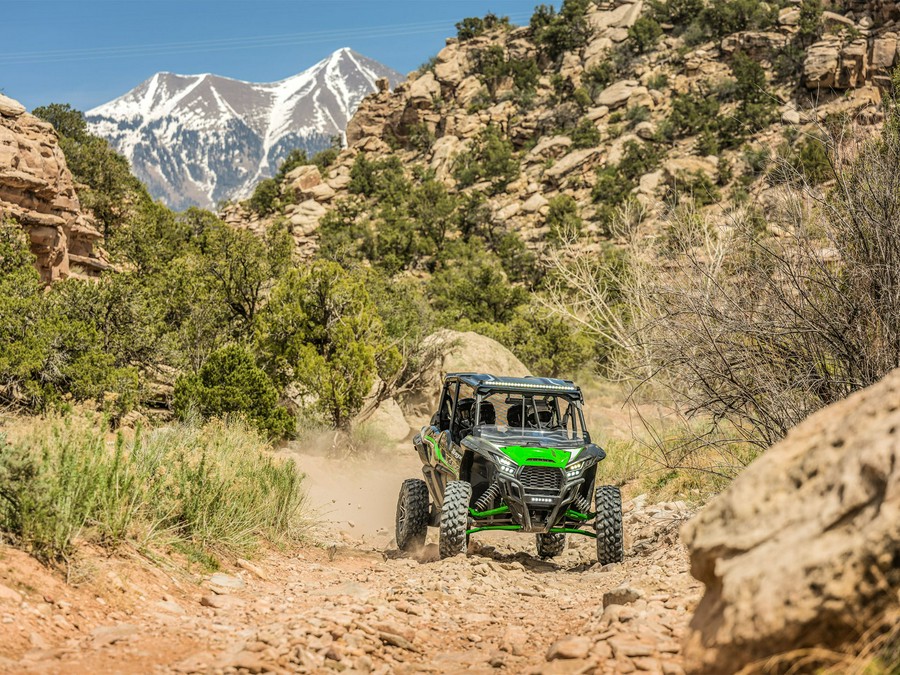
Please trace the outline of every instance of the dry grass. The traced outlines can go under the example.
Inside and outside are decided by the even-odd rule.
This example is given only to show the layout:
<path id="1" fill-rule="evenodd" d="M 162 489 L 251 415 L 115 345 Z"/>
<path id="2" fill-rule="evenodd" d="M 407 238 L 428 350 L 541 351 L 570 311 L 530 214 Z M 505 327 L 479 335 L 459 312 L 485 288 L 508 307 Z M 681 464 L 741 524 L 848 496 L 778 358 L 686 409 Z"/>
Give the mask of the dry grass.
<path id="1" fill-rule="evenodd" d="M 600 478 L 604 483 L 628 487 L 631 493 L 644 493 L 657 500 L 686 500 L 700 505 L 727 487 L 730 482 L 760 451 L 757 447 L 740 441 L 738 434 L 725 435 L 723 426 L 717 429 L 701 418 L 689 420 L 655 404 L 632 396 L 627 384 L 600 380 L 583 379 L 587 425 L 596 441 L 607 451 L 607 457 L 600 465 Z"/>
<path id="2" fill-rule="evenodd" d="M 895 611 L 886 616 L 874 626 L 868 630 L 855 642 L 837 649 L 819 647 L 793 650 L 749 665 L 740 671 L 739 675 L 801 675 L 809 672 L 818 675 L 898 675 L 900 671 L 900 612 Z"/>
<path id="3" fill-rule="evenodd" d="M 293 462 L 272 458 L 268 444 L 248 425 L 213 421 L 201 426 L 187 424 L 163 427 L 144 432 L 138 429 L 130 440 L 121 433 L 111 437 L 102 418 L 75 416 L 16 420 L 0 438 L 0 533 L 13 544 L 48 562 L 68 560 L 77 539 L 112 548 L 127 543 L 143 548 L 165 545 L 204 559 L 219 553 L 246 553 L 265 541 L 278 541 L 297 536 L 302 499 L 299 488 L 302 477 Z"/>

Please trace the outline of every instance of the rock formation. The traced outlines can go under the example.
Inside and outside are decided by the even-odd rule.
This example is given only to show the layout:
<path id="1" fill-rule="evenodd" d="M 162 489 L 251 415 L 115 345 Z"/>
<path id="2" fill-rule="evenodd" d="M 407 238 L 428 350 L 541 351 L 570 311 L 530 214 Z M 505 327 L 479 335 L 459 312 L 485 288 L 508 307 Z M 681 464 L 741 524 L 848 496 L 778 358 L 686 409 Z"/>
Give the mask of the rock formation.
<path id="1" fill-rule="evenodd" d="M 25 112 L 25 108 L 12 99 L 0 95 L 0 216 L 14 220 L 28 232 L 32 251 L 37 257 L 37 266 L 43 280 L 49 282 L 75 275 L 92 276 L 109 267 L 105 254 L 97 245 L 102 236 L 81 209 L 70 172 L 52 126 Z"/>
<path id="2" fill-rule="evenodd" d="M 832 649 L 851 648 L 863 629 L 876 625 L 886 612 L 900 608 L 900 422 L 900 370 L 895 370 L 875 385 L 812 415 L 751 465 L 728 488 L 685 527 L 683 535 L 690 552 L 692 574 L 707 586 L 693 619 L 686 653 L 692 673 L 736 672 L 749 663 L 795 649 L 820 646 Z"/>

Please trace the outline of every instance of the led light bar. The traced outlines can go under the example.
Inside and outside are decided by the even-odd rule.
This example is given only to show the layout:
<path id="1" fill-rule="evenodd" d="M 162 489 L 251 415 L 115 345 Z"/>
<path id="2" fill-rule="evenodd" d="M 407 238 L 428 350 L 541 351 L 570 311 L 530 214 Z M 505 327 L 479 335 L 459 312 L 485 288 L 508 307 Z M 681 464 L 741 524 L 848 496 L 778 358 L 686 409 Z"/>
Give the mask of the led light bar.
<path id="1" fill-rule="evenodd" d="M 572 391 L 576 391 L 576 387 L 570 386 L 536 384 L 513 382 L 507 382 L 500 380 L 486 380 L 483 385 L 492 386 L 494 385 L 506 388 L 529 389 L 542 391 L 547 390 Z"/>

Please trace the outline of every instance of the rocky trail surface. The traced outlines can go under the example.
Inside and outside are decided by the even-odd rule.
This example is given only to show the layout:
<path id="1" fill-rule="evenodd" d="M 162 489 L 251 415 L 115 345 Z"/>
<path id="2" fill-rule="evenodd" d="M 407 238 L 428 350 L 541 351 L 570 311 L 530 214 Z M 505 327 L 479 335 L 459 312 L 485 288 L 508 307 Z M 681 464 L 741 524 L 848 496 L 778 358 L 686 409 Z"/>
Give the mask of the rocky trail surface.
<path id="1" fill-rule="evenodd" d="M 403 557 L 390 542 L 395 487 L 416 469 L 413 461 L 393 462 L 383 475 L 371 474 L 371 463 L 342 462 L 306 455 L 298 460 L 307 472 L 311 503 L 318 516 L 307 545 L 228 565 L 228 571 L 187 576 L 183 571 L 122 556 L 95 562 L 88 583 L 70 586 L 17 551 L 0 549 L 0 671 L 25 673 L 170 672 L 198 673 L 269 672 L 451 673 L 455 672 L 564 673 L 682 673 L 680 647 L 690 613 L 700 597 L 700 585 L 688 575 L 686 555 L 675 536 L 688 511 L 682 502 L 648 506 L 642 497 L 626 502 L 626 563 L 603 567 L 596 563 L 593 539 L 570 536 L 566 552 L 551 562 L 536 558 L 532 536 L 487 533 L 475 536 L 468 555 L 439 562 L 434 531 L 424 549 L 413 557 Z M 334 498 L 336 483 L 344 484 L 341 500 Z"/>

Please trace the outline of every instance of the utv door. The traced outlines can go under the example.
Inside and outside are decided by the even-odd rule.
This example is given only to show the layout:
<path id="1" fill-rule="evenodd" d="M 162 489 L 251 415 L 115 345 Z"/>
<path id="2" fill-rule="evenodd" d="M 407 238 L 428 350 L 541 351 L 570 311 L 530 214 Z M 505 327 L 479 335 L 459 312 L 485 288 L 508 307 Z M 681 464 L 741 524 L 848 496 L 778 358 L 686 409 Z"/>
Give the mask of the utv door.
<path id="1" fill-rule="evenodd" d="M 459 382 L 454 381 L 445 383 L 441 396 L 438 410 L 432 417 L 430 430 L 431 434 L 424 439 L 429 455 L 429 460 L 423 467 L 423 473 L 434 503 L 439 509 L 443 501 L 444 492 L 448 481 L 455 480 L 458 473 L 458 466 L 454 467 L 450 460 L 452 443 L 450 429 L 457 398 L 459 386 Z"/>

